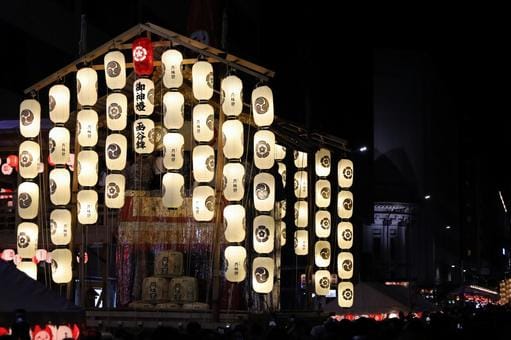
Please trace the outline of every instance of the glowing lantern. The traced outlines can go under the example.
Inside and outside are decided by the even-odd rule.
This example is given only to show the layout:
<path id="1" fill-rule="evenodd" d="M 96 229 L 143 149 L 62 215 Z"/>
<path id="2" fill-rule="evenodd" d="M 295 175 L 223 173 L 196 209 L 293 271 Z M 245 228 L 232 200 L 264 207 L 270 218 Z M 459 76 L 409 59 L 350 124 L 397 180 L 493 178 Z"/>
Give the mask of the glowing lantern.
<path id="1" fill-rule="evenodd" d="M 194 148 L 192 153 L 193 169 L 193 176 L 196 182 L 210 182 L 214 178 L 215 170 L 215 157 L 214 150 L 211 146 L 207 145 L 199 145 Z"/>
<path id="2" fill-rule="evenodd" d="M 67 283 L 71 281 L 72 277 L 72 252 L 68 249 L 56 249 L 51 252 L 52 258 L 51 266 L 52 272 L 52 278 L 55 283 Z"/>
<path id="3" fill-rule="evenodd" d="M 287 173 L 286 166 L 284 163 L 280 162 L 278 162 L 278 172 L 281 177 L 284 189 L 286 185 L 286 177 Z"/>
<path id="4" fill-rule="evenodd" d="M 39 200 L 39 188 L 38 184 L 31 182 L 24 182 L 19 185 L 18 190 L 18 212 L 19 216 L 23 219 L 32 219 L 36 217 L 38 212 Z"/>
<path id="5" fill-rule="evenodd" d="M 221 96 L 222 110 L 226 116 L 238 116 L 242 112 L 243 104 L 242 91 L 243 87 L 241 79 L 236 76 L 232 75 L 225 78 L 221 81 Z"/>
<path id="6" fill-rule="evenodd" d="M 330 236 L 331 230 L 331 215 L 329 211 L 327 210 L 318 210 L 315 215 L 315 231 L 316 237 L 321 238 L 327 238 Z"/>
<path id="7" fill-rule="evenodd" d="M 166 88 L 178 88 L 182 85 L 183 79 L 181 68 L 183 57 L 181 53 L 177 50 L 173 49 L 168 49 L 162 54 L 161 59 L 164 74 L 163 75 L 163 83 Z"/>
<path id="8" fill-rule="evenodd" d="M 322 208 L 326 208 L 330 205 L 331 195 L 331 186 L 329 181 L 327 180 L 317 180 L 315 186 L 315 202 L 317 207 Z"/>
<path id="9" fill-rule="evenodd" d="M 94 151 L 88 150 L 78 152 L 78 183 L 82 186 L 93 186 L 97 184 L 98 178 L 98 154 Z"/>
<path id="10" fill-rule="evenodd" d="M 5 261 L 13 261 L 16 254 L 14 250 L 12 249 L 5 249 L 1 252 L 0 253 L 0 259 L 1 259 Z"/>
<path id="11" fill-rule="evenodd" d="M 51 242 L 56 245 L 68 245 L 71 241 L 72 223 L 72 219 L 71 212 L 66 209 L 56 209 L 51 212 L 50 217 L 50 226 Z"/>
<path id="12" fill-rule="evenodd" d="M 252 286 L 255 292 L 260 293 L 269 293 L 273 290 L 274 274 L 274 260 L 269 257 L 258 257 L 254 259 L 252 265 Z"/>
<path id="13" fill-rule="evenodd" d="M 137 79 L 133 84 L 133 91 L 134 105 L 133 105 L 135 113 L 142 116 L 147 116 L 152 114 L 154 110 L 154 97 L 155 93 L 153 80 L 149 79 L 143 78 L 141 79 Z"/>
<path id="14" fill-rule="evenodd" d="M 110 174 L 106 176 L 105 183 L 105 205 L 109 208 L 115 209 L 119 209 L 124 206 L 125 196 L 125 179 L 124 175 L 118 174 Z"/>
<path id="15" fill-rule="evenodd" d="M 35 263 L 31 262 L 26 262 L 24 261 L 17 264 L 17 269 L 23 272 L 34 280 L 37 280 L 37 266 Z"/>
<path id="16" fill-rule="evenodd" d="M 70 174 L 68 170 L 63 168 L 57 168 L 50 171 L 49 175 L 49 179 L 50 199 L 53 205 L 65 205 L 69 203 L 71 196 L 71 178 Z"/>
<path id="17" fill-rule="evenodd" d="M 43 261 L 46 261 L 47 257 L 47 251 L 44 249 L 37 249 L 35 253 L 35 255 L 32 259 L 32 261 L 36 263 L 36 264 Z"/>
<path id="18" fill-rule="evenodd" d="M 35 254 L 37 248 L 38 242 L 38 236 L 39 230 L 38 226 L 34 223 L 27 222 L 23 222 L 18 225 L 17 232 L 17 254 L 23 258 L 32 258 Z"/>
<path id="19" fill-rule="evenodd" d="M 243 124 L 239 120 L 235 119 L 231 119 L 224 122 L 222 126 L 223 142 L 223 150 L 224 156 L 228 159 L 239 159 L 243 156 L 244 148 Z"/>
<path id="20" fill-rule="evenodd" d="M 260 86 L 253 90 L 251 100 L 252 104 L 253 116 L 255 124 L 260 127 L 265 126 L 271 125 L 274 119 L 274 110 L 273 97 L 272 90 L 267 86 Z"/>
<path id="21" fill-rule="evenodd" d="M 314 277 L 314 283 L 315 291 L 316 295 L 321 296 L 325 296 L 329 293 L 330 287 L 330 272 L 327 270 L 319 270 L 315 272 Z"/>
<path id="22" fill-rule="evenodd" d="M 163 98 L 164 126 L 169 129 L 179 129 L 183 127 L 184 121 L 184 96 L 179 92 L 170 91 L 172 92 L 166 92 Z"/>
<path id="23" fill-rule="evenodd" d="M 30 138 L 38 136 L 40 131 L 41 113 L 41 108 L 40 104 L 37 100 L 33 99 L 26 99 L 21 102 L 20 107 L 20 121 L 19 119 L 20 132 L 23 137 Z"/>
<path id="24" fill-rule="evenodd" d="M 184 160 L 184 138 L 182 134 L 178 133 L 167 133 L 164 137 L 163 142 L 164 146 L 163 159 L 163 164 L 166 169 L 171 170 L 177 170 L 182 168 Z"/>
<path id="25" fill-rule="evenodd" d="M 184 198 L 184 179 L 183 175 L 176 173 L 167 173 L 163 176 L 162 183 L 162 202 L 164 207 L 176 209 L 182 206 Z"/>
<path id="26" fill-rule="evenodd" d="M 214 80 L 213 69 L 212 65 L 208 62 L 204 61 L 198 61 L 193 65 L 192 70 L 192 79 L 193 93 L 194 97 L 198 100 L 208 100 L 212 97 L 213 93 Z"/>
<path id="27" fill-rule="evenodd" d="M 134 132 L 134 137 L 133 139 L 135 152 L 141 154 L 148 154 L 154 152 L 154 142 L 155 126 L 153 121 L 149 119 L 139 119 L 134 122 L 133 126 Z"/>
<path id="28" fill-rule="evenodd" d="M 127 123 L 127 114 L 128 109 L 127 98 L 125 94 L 119 93 L 112 93 L 107 96 L 106 105 L 106 109 L 107 127 L 111 130 L 116 131 L 125 130 Z"/>
<path id="29" fill-rule="evenodd" d="M 79 223 L 86 225 L 95 224 L 98 218 L 97 206 L 98 196 L 97 192 L 94 190 L 80 190 L 77 195 L 77 199 L 78 205 L 77 207 L 78 211 L 78 219 Z"/>
<path id="30" fill-rule="evenodd" d="M 308 194 L 308 175 L 307 171 L 296 171 L 294 177 L 294 189 L 295 197 L 300 198 L 307 198 Z"/>
<path id="31" fill-rule="evenodd" d="M 79 111 L 77 116 L 78 128 L 78 140 L 79 144 L 83 147 L 87 147 L 96 146 L 98 139 L 98 116 L 97 112 L 91 109 L 88 109 Z"/>
<path id="32" fill-rule="evenodd" d="M 300 168 L 306 168 L 307 166 L 307 154 L 306 152 L 298 151 L 295 150 L 293 154 L 294 158 L 294 163 L 295 167 Z"/>
<path id="33" fill-rule="evenodd" d="M 337 259 L 338 277 L 341 279 L 351 279 L 353 276 L 353 270 L 354 262 L 352 253 L 348 252 L 340 252 L 338 255 Z"/>
<path id="34" fill-rule="evenodd" d="M 286 215 L 287 204 L 286 200 L 280 200 L 282 201 L 278 201 L 275 206 L 275 215 L 276 219 L 284 219 Z"/>
<path id="35" fill-rule="evenodd" d="M 337 231 L 337 237 L 338 247 L 341 249 L 348 249 L 352 248 L 353 244 L 353 227 L 351 223 L 349 222 L 341 222 L 338 224 Z"/>
<path id="36" fill-rule="evenodd" d="M 39 144 L 32 141 L 25 141 L 20 144 L 19 151 L 19 173 L 22 178 L 35 178 L 38 174 L 38 165 L 40 162 L 40 149 Z"/>
<path id="37" fill-rule="evenodd" d="M 13 168 L 15 168 L 17 169 L 19 164 L 19 160 L 17 155 L 10 155 L 7 157 L 6 164 Z"/>
<path id="38" fill-rule="evenodd" d="M 126 71 L 125 58 L 123 53 L 119 51 L 109 51 L 104 57 L 104 61 L 105 77 L 106 83 L 109 89 L 116 90 L 123 89 L 126 84 Z"/>
<path id="39" fill-rule="evenodd" d="M 269 169 L 274 166 L 275 146 L 275 137 L 274 133 L 268 130 L 258 130 L 254 135 L 254 162 L 257 168 L 262 169 Z"/>
<path id="40" fill-rule="evenodd" d="M 192 200 L 193 216 L 196 221 L 210 221 L 213 219 L 215 211 L 215 193 L 213 188 L 209 186 L 197 186 L 193 191 Z"/>
<path id="41" fill-rule="evenodd" d="M 338 305 L 342 308 L 349 308 L 353 306 L 354 300 L 354 290 L 353 283 L 349 282 L 340 282 L 338 285 L 337 298 L 338 296 Z"/>
<path id="42" fill-rule="evenodd" d="M 272 216 L 266 215 L 260 215 L 255 217 L 253 223 L 253 247 L 256 252 L 260 254 L 266 254 L 272 252 L 274 248 L 275 228 L 275 222 Z"/>
<path id="43" fill-rule="evenodd" d="M 246 234 L 245 221 L 245 208 L 241 205 L 227 205 L 224 209 L 223 218 L 224 216 L 224 235 L 227 242 L 242 242 L 245 238 Z"/>
<path id="44" fill-rule="evenodd" d="M 352 217 L 353 211 L 353 195 L 350 191 L 342 190 L 338 193 L 338 197 L 337 208 L 338 216 L 343 219 L 348 219 Z"/>
<path id="45" fill-rule="evenodd" d="M 13 171 L 13 168 L 9 165 L 6 163 L 4 164 L 2 164 L 1 169 L 3 175 L 11 175 Z"/>
<path id="46" fill-rule="evenodd" d="M 83 68 L 78 71 L 76 75 L 77 83 L 77 95 L 78 103 L 83 106 L 92 106 L 96 104 L 97 98 L 98 80 L 97 76 L 97 72 L 92 68 Z"/>
<path id="47" fill-rule="evenodd" d="M 348 188 L 352 186 L 354 173 L 353 172 L 353 163 L 351 160 L 347 159 L 341 159 L 338 163 L 338 185 L 342 188 Z"/>
<path id="48" fill-rule="evenodd" d="M 269 211 L 273 209 L 275 200 L 275 181 L 274 176 L 268 173 L 258 173 L 254 178 L 253 184 L 254 188 L 253 192 L 254 194 L 254 204 L 255 208 L 259 211 Z"/>
<path id="49" fill-rule="evenodd" d="M 63 123 L 67 122 L 69 118 L 70 106 L 70 92 L 68 87 L 62 84 L 58 84 L 51 87 L 49 91 L 49 114 L 50 120 L 54 123 Z"/>
<path id="50" fill-rule="evenodd" d="M 224 165 L 223 174 L 223 194 L 225 198 L 229 201 L 239 201 L 243 199 L 244 195 L 244 184 L 245 170 L 244 166 L 240 163 L 229 163 Z"/>
<path id="51" fill-rule="evenodd" d="M 70 157 L 70 133 L 68 129 L 64 127 L 53 127 L 49 132 L 49 152 L 50 162 L 55 164 L 64 165 L 69 161 Z"/>
<path id="52" fill-rule="evenodd" d="M 308 253 L 308 234 L 307 230 L 296 230 L 294 234 L 294 250 L 296 255 L 300 256 L 307 255 Z"/>
<path id="53" fill-rule="evenodd" d="M 245 248 L 241 246 L 228 246 L 225 250 L 224 255 L 225 259 L 224 263 L 225 269 L 224 268 L 225 275 L 225 279 L 230 282 L 240 282 L 245 279 L 247 270 L 246 266 L 246 262 L 247 254 Z"/>
<path id="54" fill-rule="evenodd" d="M 286 237 L 286 225 L 284 221 L 280 221 L 277 223 L 278 229 L 277 227 L 278 233 L 278 234 L 280 237 L 280 247 L 285 246 L 287 238 Z"/>
<path id="55" fill-rule="evenodd" d="M 325 177 L 329 176 L 330 172 L 331 164 L 331 154 L 329 150 L 324 148 L 320 148 L 315 154 L 315 167 L 316 175 L 320 177 Z"/>
<path id="56" fill-rule="evenodd" d="M 106 165 L 109 170 L 122 170 L 126 167 L 127 147 L 127 139 L 124 135 L 120 134 L 111 134 L 107 136 L 105 143 L 105 161 Z"/>
<path id="57" fill-rule="evenodd" d="M 284 160 L 284 159 L 286 155 L 286 147 L 283 146 L 278 144 L 275 144 L 275 160 Z"/>
<path id="58" fill-rule="evenodd" d="M 308 223 L 308 202 L 306 201 L 296 201 L 294 207 L 295 219 L 294 217 L 295 225 L 299 228 L 303 228 L 307 227 Z"/>
<path id="59" fill-rule="evenodd" d="M 322 240 L 315 242 L 315 265 L 318 267 L 327 267 L 330 265 L 331 257 L 331 249 L 330 242 Z"/>
<path id="60" fill-rule="evenodd" d="M 153 58 L 153 48 L 152 43 L 150 39 L 145 37 L 140 37 L 133 41 L 132 46 L 132 50 L 133 64 L 135 72 L 138 76 L 148 76 L 152 74 L 154 61 Z"/>
<path id="61" fill-rule="evenodd" d="M 208 104 L 199 104 L 194 107 L 192 114 L 193 126 L 193 133 L 194 139 L 198 142 L 208 142 L 212 140 L 214 136 L 214 111 L 212 106 Z"/>

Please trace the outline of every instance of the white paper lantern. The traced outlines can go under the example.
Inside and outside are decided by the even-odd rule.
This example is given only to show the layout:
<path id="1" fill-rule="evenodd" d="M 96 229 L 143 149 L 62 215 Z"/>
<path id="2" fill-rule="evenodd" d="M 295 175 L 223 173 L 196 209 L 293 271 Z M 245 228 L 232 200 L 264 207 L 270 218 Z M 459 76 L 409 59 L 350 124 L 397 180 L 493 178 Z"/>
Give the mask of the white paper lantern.
<path id="1" fill-rule="evenodd" d="M 244 184 L 245 170 L 244 166 L 240 163 L 229 163 L 224 165 L 223 174 L 223 194 L 225 198 L 229 201 L 239 201 L 243 199 L 244 195 Z"/>
<path id="2" fill-rule="evenodd" d="M 164 137 L 163 142 L 164 146 L 163 157 L 163 164 L 166 169 L 171 170 L 177 170 L 183 168 L 184 158 L 184 138 L 182 134 L 178 133 L 167 133 Z"/>
<path id="3" fill-rule="evenodd" d="M 123 53 L 119 51 L 109 51 L 104 57 L 104 61 L 105 77 L 106 83 L 109 89 L 116 90 L 123 89 L 126 84 L 126 71 L 125 58 Z"/>
<path id="4" fill-rule="evenodd" d="M 280 245 L 281 247 L 286 245 L 287 237 L 286 232 L 286 225 L 284 221 L 279 221 L 277 222 L 276 222 L 279 238 L 280 236 Z"/>
<path id="5" fill-rule="evenodd" d="M 38 136 L 40 131 L 41 115 L 41 108 L 40 104 L 37 100 L 33 99 L 26 99 L 21 102 L 20 107 L 20 121 L 19 119 L 20 132 L 23 137 L 30 138 Z"/>
<path id="6" fill-rule="evenodd" d="M 267 86 L 260 86 L 253 90 L 251 99 L 253 114 L 254 121 L 257 126 L 268 126 L 272 124 L 274 119 L 274 107 L 272 90 Z"/>
<path id="7" fill-rule="evenodd" d="M 126 167 L 127 147 L 127 139 L 124 135 L 120 134 L 111 134 L 107 136 L 105 143 L 105 159 L 106 167 L 110 170 L 122 170 Z"/>
<path id="8" fill-rule="evenodd" d="M 352 217 L 353 211 L 353 195 L 350 191 L 342 190 L 338 193 L 338 197 L 337 208 L 338 216 L 343 219 L 348 219 Z"/>
<path id="9" fill-rule="evenodd" d="M 294 205 L 294 219 L 296 227 L 300 228 L 304 228 L 308 226 L 308 202 L 306 201 L 296 201 Z"/>
<path id="10" fill-rule="evenodd" d="M 97 222 L 98 216 L 97 208 L 98 196 L 97 192 L 94 190 L 80 190 L 77 195 L 77 201 L 78 219 L 79 223 L 86 225 L 94 224 Z"/>
<path id="11" fill-rule="evenodd" d="M 330 265 L 331 257 L 331 249 L 330 242 L 324 240 L 320 240 L 315 243 L 315 264 L 317 267 L 324 268 L 329 266 Z"/>
<path id="12" fill-rule="evenodd" d="M 164 120 L 163 118 L 164 126 L 168 129 L 179 129 L 183 127 L 184 121 L 184 96 L 179 92 L 170 91 L 172 92 L 166 92 L 163 98 L 163 104 Z"/>
<path id="13" fill-rule="evenodd" d="M 49 130 L 49 153 L 50 161 L 58 165 L 64 165 L 69 162 L 70 158 L 70 133 L 68 129 L 64 127 L 55 127 Z"/>
<path id="14" fill-rule="evenodd" d="M 194 147 L 192 155 L 193 169 L 193 176 L 195 181 L 200 182 L 209 182 L 214 179 L 215 171 L 215 157 L 214 150 L 211 146 L 207 145 L 201 145 Z"/>
<path id="15" fill-rule="evenodd" d="M 78 71 L 76 75 L 77 85 L 77 95 L 78 103 L 83 106 L 94 106 L 97 100 L 98 81 L 97 72 L 92 68 L 83 68 Z"/>
<path id="16" fill-rule="evenodd" d="M 49 91 L 49 114 L 50 120 L 54 123 L 65 123 L 69 120 L 70 104 L 70 92 L 68 87 L 62 84 L 58 84 L 51 87 Z"/>
<path id="17" fill-rule="evenodd" d="M 196 221 L 210 221 L 213 219 L 215 212 L 215 193 L 213 188 L 209 186 L 197 186 L 193 191 L 192 200 L 193 216 Z"/>
<path id="18" fill-rule="evenodd" d="M 294 177 L 294 189 L 295 197 L 300 198 L 307 198 L 308 196 L 308 172 L 306 171 L 296 171 Z"/>
<path id="19" fill-rule="evenodd" d="M 183 58 L 182 54 L 178 50 L 172 49 L 168 49 L 162 54 L 161 59 L 163 71 L 163 83 L 166 88 L 178 88 L 182 85 L 183 81 L 183 77 L 181 67 L 182 62 Z"/>
<path id="20" fill-rule="evenodd" d="M 227 205 L 224 209 L 223 215 L 224 221 L 224 236 L 227 242 L 241 242 L 245 240 L 246 233 L 245 218 L 245 208 L 241 205 Z"/>
<path id="21" fill-rule="evenodd" d="M 275 230 L 275 222 L 272 216 L 266 215 L 259 215 L 254 218 L 253 223 L 253 247 L 256 252 L 260 254 L 266 254 L 272 252 L 274 248 Z"/>
<path id="22" fill-rule="evenodd" d="M 133 124 L 134 135 L 133 140 L 136 153 L 143 154 L 148 154 L 153 152 L 155 147 L 154 142 L 155 127 L 154 122 L 150 119 L 137 119 Z"/>
<path id="23" fill-rule="evenodd" d="M 353 283 L 349 282 L 340 282 L 338 285 L 337 298 L 338 296 L 338 305 L 342 308 L 349 308 L 353 306 L 354 300 L 354 290 Z"/>
<path id="24" fill-rule="evenodd" d="M 329 293 L 330 287 L 330 272 L 327 270 L 317 270 L 314 275 L 314 280 L 315 294 L 319 296 L 325 296 Z"/>
<path id="25" fill-rule="evenodd" d="M 23 222 L 18 225 L 17 232 L 17 254 L 23 258 L 32 258 L 35 254 L 38 244 L 38 236 L 39 230 L 38 226 L 34 223 L 27 222 Z"/>
<path id="26" fill-rule="evenodd" d="M 331 154 L 329 150 L 324 148 L 320 148 L 315 154 L 315 171 L 317 176 L 321 177 L 325 177 L 329 176 L 331 167 Z"/>
<path id="27" fill-rule="evenodd" d="M 106 106 L 106 110 L 107 126 L 110 130 L 117 131 L 123 130 L 127 127 L 128 104 L 126 95 L 119 93 L 112 93 L 107 96 Z"/>
<path id="28" fill-rule="evenodd" d="M 239 120 L 235 119 L 231 119 L 224 122 L 222 126 L 223 144 L 223 150 L 224 156 L 228 159 L 239 159 L 242 157 L 244 150 L 244 135 L 243 124 Z"/>
<path id="29" fill-rule="evenodd" d="M 24 182 L 19 185 L 18 190 L 18 212 L 19 216 L 23 219 L 32 219 L 36 217 L 38 212 L 39 200 L 39 187 L 37 183 L 31 182 Z"/>
<path id="30" fill-rule="evenodd" d="M 221 96 L 222 110 L 226 116 L 238 116 L 242 112 L 243 106 L 243 98 L 242 94 L 243 86 L 241 79 L 236 76 L 232 75 L 225 78 L 221 80 Z"/>
<path id="31" fill-rule="evenodd" d="M 69 283 L 72 279 L 72 252 L 68 249 L 56 249 L 51 252 L 52 260 L 51 264 L 52 274 L 52 278 L 54 282 L 59 284 L 64 283 Z"/>
<path id="32" fill-rule="evenodd" d="M 184 198 L 184 179 L 183 175 L 176 173 L 167 173 L 163 176 L 162 183 L 162 202 L 163 206 L 169 208 L 176 209 L 182 206 Z"/>
<path id="33" fill-rule="evenodd" d="M 281 177 L 281 178 L 283 185 L 284 189 L 286 186 L 286 181 L 287 173 L 286 166 L 284 163 L 280 162 L 278 162 L 278 172 Z"/>
<path id="34" fill-rule="evenodd" d="M 35 264 L 36 263 L 23 261 L 16 265 L 17 269 L 23 272 L 27 275 L 34 280 L 37 280 L 37 265 Z"/>
<path id="35" fill-rule="evenodd" d="M 208 142 L 212 140 L 214 136 L 214 111 L 212 106 L 208 104 L 199 104 L 194 107 L 192 114 L 193 126 L 193 133 L 194 139 L 198 142 Z"/>
<path id="36" fill-rule="evenodd" d="M 338 255 L 337 259 L 338 277 L 341 279 L 350 279 L 353 277 L 353 273 L 354 261 L 352 253 L 348 252 L 340 252 Z"/>
<path id="37" fill-rule="evenodd" d="M 278 201 L 275 206 L 275 215 L 276 219 L 284 219 L 286 215 L 287 205 L 287 204 L 286 200 L 280 200 L 282 201 Z"/>
<path id="38" fill-rule="evenodd" d="M 351 160 L 347 159 L 341 159 L 338 163 L 338 183 L 339 187 L 344 188 L 349 188 L 352 186 L 353 182 L 353 177 L 354 173 L 353 169 L 353 163 Z"/>
<path id="39" fill-rule="evenodd" d="M 316 237 L 321 238 L 327 238 L 330 236 L 331 230 L 331 215 L 329 211 L 327 210 L 318 210 L 315 215 L 315 231 Z"/>
<path id="40" fill-rule="evenodd" d="M 326 208 L 330 205 L 331 197 L 331 188 L 330 181 L 326 180 L 317 180 L 315 186 L 315 202 L 317 207 L 322 208 Z"/>
<path id="41" fill-rule="evenodd" d="M 301 256 L 309 254 L 308 253 L 308 231 L 306 230 L 296 230 L 294 234 L 294 247 L 295 255 Z"/>
<path id="42" fill-rule="evenodd" d="M 286 155 L 286 147 L 283 146 L 279 144 L 275 144 L 275 160 L 284 160 L 284 159 Z"/>
<path id="43" fill-rule="evenodd" d="M 255 292 L 260 293 L 269 293 L 273 290 L 274 276 L 274 262 L 273 258 L 267 257 L 258 257 L 254 259 L 252 265 L 252 286 Z"/>
<path id="44" fill-rule="evenodd" d="M 124 175 L 118 174 L 110 174 L 106 176 L 105 183 L 105 205 L 109 208 L 115 209 L 119 209 L 123 207 L 125 202 L 125 179 Z"/>
<path id="45" fill-rule="evenodd" d="M 247 270 L 246 266 L 246 262 L 247 254 L 245 248 L 241 246 L 228 246 L 225 250 L 224 255 L 225 259 L 224 264 L 225 279 L 230 282 L 241 282 L 245 279 Z"/>
<path id="46" fill-rule="evenodd" d="M 97 112 L 91 109 L 88 109 L 79 111 L 77 116 L 78 136 L 78 140 L 79 144 L 83 147 L 91 147 L 96 145 L 98 140 L 98 116 Z"/>
<path id="47" fill-rule="evenodd" d="M 275 201 L 275 181 L 274 176 L 268 173 L 259 173 L 254 177 L 253 186 L 253 195 L 254 205 L 257 211 L 270 211 L 273 209 Z"/>
<path id="48" fill-rule="evenodd" d="M 348 222 L 341 222 L 338 224 L 337 231 L 337 235 L 338 247 L 341 249 L 351 249 L 353 245 L 353 227 L 352 223 Z"/>
<path id="49" fill-rule="evenodd" d="M 274 166 L 275 148 L 275 136 L 273 132 L 268 130 L 258 130 L 254 135 L 254 163 L 257 168 L 262 169 L 269 169 Z"/>
<path id="50" fill-rule="evenodd" d="M 213 67 L 209 62 L 203 61 L 198 61 L 193 65 L 192 70 L 192 79 L 193 93 L 194 97 L 198 100 L 208 100 L 212 97 L 213 93 L 214 80 Z"/>
<path id="51" fill-rule="evenodd" d="M 22 178 L 35 178 L 38 174 L 38 166 L 40 162 L 40 147 L 38 143 L 31 141 L 25 141 L 20 144 L 19 149 L 19 173 Z"/>
<path id="52" fill-rule="evenodd" d="M 306 152 L 298 151 L 295 150 L 293 153 L 294 159 L 294 163 L 295 167 L 300 169 L 308 167 L 307 166 L 307 154 Z"/>
<path id="53" fill-rule="evenodd" d="M 98 154 L 94 151 L 88 150 L 78 152 L 78 183 L 82 186 L 96 186 L 98 179 Z"/>
<path id="54" fill-rule="evenodd" d="M 71 194 L 71 178 L 70 174 L 68 170 L 64 168 L 57 168 L 50 171 L 49 176 L 49 182 L 50 200 L 53 205 L 66 205 L 70 202 Z"/>
<path id="55" fill-rule="evenodd" d="M 155 97 L 155 92 L 153 80 L 145 78 L 141 78 L 136 80 L 133 84 L 133 96 L 134 102 L 133 106 L 134 110 L 137 115 L 146 116 L 151 115 L 154 109 Z"/>
<path id="56" fill-rule="evenodd" d="M 71 242 L 72 230 L 72 216 L 70 211 L 66 209 L 56 209 L 51 212 L 50 217 L 50 226 L 51 242 L 56 245 L 66 245 Z"/>

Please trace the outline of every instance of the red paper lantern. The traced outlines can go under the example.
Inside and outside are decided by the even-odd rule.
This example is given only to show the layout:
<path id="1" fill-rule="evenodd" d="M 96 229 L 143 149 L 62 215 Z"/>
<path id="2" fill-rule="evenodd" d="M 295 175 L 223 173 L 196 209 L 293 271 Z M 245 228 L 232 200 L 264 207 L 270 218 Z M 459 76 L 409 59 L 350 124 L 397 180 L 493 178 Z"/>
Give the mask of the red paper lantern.
<path id="1" fill-rule="evenodd" d="M 133 62 L 135 73 L 139 76 L 148 76 L 152 74 L 153 70 L 153 48 L 151 40 L 148 38 L 143 37 L 135 40 L 132 44 L 132 48 Z"/>
<path id="2" fill-rule="evenodd" d="M 18 167 L 18 162 L 19 160 L 17 155 L 9 155 L 7 158 L 7 164 L 12 167 L 16 169 L 17 171 Z"/>

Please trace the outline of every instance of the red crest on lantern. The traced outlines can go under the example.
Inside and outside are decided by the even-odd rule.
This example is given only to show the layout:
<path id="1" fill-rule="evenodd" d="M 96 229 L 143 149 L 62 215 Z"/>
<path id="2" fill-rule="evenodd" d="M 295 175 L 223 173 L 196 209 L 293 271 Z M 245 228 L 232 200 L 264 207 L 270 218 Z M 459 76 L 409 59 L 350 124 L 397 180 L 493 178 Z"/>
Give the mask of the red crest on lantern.
<path id="1" fill-rule="evenodd" d="M 135 73 L 139 76 L 148 76 L 152 74 L 153 70 L 153 48 L 151 40 L 148 38 L 142 37 L 135 40 L 132 44 L 132 50 L 133 62 Z"/>

